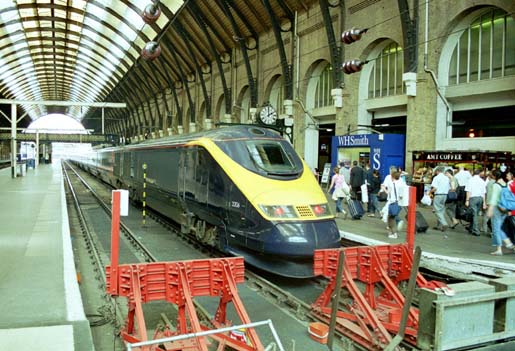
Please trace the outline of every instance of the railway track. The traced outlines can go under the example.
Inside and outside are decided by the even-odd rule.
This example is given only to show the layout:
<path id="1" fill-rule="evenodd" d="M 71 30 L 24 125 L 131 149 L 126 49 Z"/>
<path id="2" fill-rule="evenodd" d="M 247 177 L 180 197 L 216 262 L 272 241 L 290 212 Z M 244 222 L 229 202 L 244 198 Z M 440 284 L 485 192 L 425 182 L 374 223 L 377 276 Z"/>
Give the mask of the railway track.
<path id="1" fill-rule="evenodd" d="M 111 210 L 107 204 L 110 200 L 110 187 L 93 177 L 77 170 L 68 163 L 63 163 L 63 171 L 69 191 L 78 215 L 80 226 L 87 244 L 87 249 L 90 253 L 90 258 L 96 267 L 95 271 L 101 272 L 97 276 L 98 286 L 105 293 L 105 280 L 104 267 L 110 262 L 108 248 L 110 219 Z M 155 239 L 141 234 L 141 223 L 133 217 L 122 221 L 128 224 L 121 223 L 121 233 L 120 262 L 149 262 L 177 260 L 176 251 L 184 251 L 195 252 L 204 257 L 220 257 L 221 253 L 209 247 L 201 245 L 190 236 L 182 234 L 174 224 L 154 211 L 147 218 L 147 227 L 152 229 L 152 232 L 166 232 L 168 237 L 181 239 L 174 241 L 174 246 L 181 246 L 172 252 L 158 252 L 151 246 L 156 244 Z M 310 305 L 297 295 L 306 295 L 306 288 L 300 289 L 298 283 L 291 286 L 292 292 L 279 286 L 257 273 L 246 269 L 246 288 L 253 293 L 261 296 L 287 315 L 306 325 L 306 331 L 308 322 L 317 320 L 316 316 L 312 315 Z M 112 321 L 118 330 L 124 321 L 125 307 L 123 303 L 111 308 L 111 314 L 117 317 L 117 321 Z M 322 290 L 324 285 L 323 280 L 313 279 L 302 283 L 311 286 L 309 295 L 317 296 Z M 197 310 L 202 317 L 203 322 L 207 323 L 212 317 L 207 308 L 196 303 Z M 334 341 L 336 347 L 344 345 L 345 341 L 342 335 L 337 335 Z M 83 207 L 88 211 L 97 208 L 90 219 L 84 214 Z M 159 313 L 160 323 L 166 323 L 171 318 L 165 315 L 163 319 Z M 290 349 L 301 350 L 298 345 Z M 104 212 L 103 219 L 99 212 Z M 103 293 L 105 300 L 109 298 Z M 83 190 L 73 190 L 79 187 Z M 154 242 L 147 245 L 147 241 Z M 137 229 L 133 229 L 135 224 Z M 104 232 L 102 237 L 100 232 Z"/>

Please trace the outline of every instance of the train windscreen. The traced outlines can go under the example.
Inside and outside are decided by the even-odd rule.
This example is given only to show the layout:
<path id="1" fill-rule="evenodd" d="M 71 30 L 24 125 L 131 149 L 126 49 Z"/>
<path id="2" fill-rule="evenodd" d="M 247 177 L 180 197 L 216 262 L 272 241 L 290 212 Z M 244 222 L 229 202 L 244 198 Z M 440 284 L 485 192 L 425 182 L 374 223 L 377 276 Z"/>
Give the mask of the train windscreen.
<path id="1" fill-rule="evenodd" d="M 302 162 L 294 150 L 288 142 L 281 140 L 259 139 L 253 139 L 249 140 L 227 141 L 218 144 L 225 153 L 242 166 L 254 172 L 265 176 L 277 178 L 277 177 L 290 179 L 295 178 L 301 175 L 303 170 Z"/>

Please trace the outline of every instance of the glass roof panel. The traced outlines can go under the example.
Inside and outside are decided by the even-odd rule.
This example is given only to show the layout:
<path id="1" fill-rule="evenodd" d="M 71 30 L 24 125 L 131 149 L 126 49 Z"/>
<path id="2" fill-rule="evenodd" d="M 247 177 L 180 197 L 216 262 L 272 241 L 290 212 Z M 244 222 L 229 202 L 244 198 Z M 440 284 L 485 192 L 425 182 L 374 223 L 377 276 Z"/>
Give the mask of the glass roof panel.
<path id="1" fill-rule="evenodd" d="M 154 40 L 158 34 L 151 26 L 145 25 L 140 15 L 141 11 L 152 0 L 98 0 L 91 2 L 84 0 L 2 0 L 2 9 L 9 9 L 0 13 L 0 56 L 0 91 L 7 97 L 21 99 L 42 99 L 42 98 L 102 101 L 121 76 L 119 72 L 127 72 L 139 57 L 142 48 L 148 40 Z M 161 4 L 174 13 L 183 5 L 184 0 L 161 0 Z M 37 118 L 42 113 L 46 113 L 46 106 L 24 106 L 32 118 Z M 87 108 L 70 108 L 73 117 L 80 120 L 88 110 Z M 160 18 L 156 23 L 159 28 L 164 28 L 170 19 L 162 13 Z"/>

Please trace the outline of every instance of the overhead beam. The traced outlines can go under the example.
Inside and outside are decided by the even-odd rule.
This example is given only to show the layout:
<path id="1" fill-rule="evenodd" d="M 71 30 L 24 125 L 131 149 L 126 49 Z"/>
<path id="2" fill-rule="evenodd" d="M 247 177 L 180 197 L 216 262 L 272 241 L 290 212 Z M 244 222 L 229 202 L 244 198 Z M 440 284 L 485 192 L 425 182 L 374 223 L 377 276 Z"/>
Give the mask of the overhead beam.
<path id="1" fill-rule="evenodd" d="M 5 99 L 0 99 L 0 104 L 30 105 L 56 106 L 66 106 L 64 107 L 77 106 L 93 107 L 102 108 L 127 108 L 127 103 L 103 102 L 75 102 L 69 101 L 47 100 L 27 100 Z"/>

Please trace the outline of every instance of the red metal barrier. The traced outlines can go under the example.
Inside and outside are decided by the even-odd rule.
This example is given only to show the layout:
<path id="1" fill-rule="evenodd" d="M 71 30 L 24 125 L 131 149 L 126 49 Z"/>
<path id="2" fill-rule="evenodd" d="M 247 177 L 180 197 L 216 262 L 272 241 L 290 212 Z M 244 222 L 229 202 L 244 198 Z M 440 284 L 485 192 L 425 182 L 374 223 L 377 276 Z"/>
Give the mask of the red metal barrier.
<path id="1" fill-rule="evenodd" d="M 206 326 L 201 325 L 193 304 L 193 297 L 200 296 L 220 297 L 219 305 L 212 323 L 217 329 L 232 324 L 227 320 L 226 311 L 227 305 L 232 302 L 243 325 L 251 322 L 237 293 L 236 284 L 244 281 L 244 258 L 231 258 L 136 264 L 127 264 L 118 266 L 119 273 L 117 278 L 118 290 L 112 294 L 111 285 L 111 267 L 107 266 L 107 291 L 111 294 L 128 298 L 129 310 L 126 324 L 121 333 L 123 340 L 132 343 L 148 340 L 142 305 L 152 301 L 165 301 L 178 305 L 178 314 L 176 330 L 156 331 L 153 339 L 209 330 Z M 253 328 L 246 330 L 248 343 L 232 339 L 227 335 L 219 334 L 210 336 L 220 343 L 238 350 L 262 350 L 263 348 L 257 335 Z M 147 350 L 208 350 L 205 338 L 195 338 L 166 344 L 164 349 L 159 347 L 149 348 Z"/>
<path id="2" fill-rule="evenodd" d="M 167 301 L 178 306 L 177 324 L 174 332 L 167 327 L 163 330 L 156 330 L 152 339 L 157 339 L 210 330 L 207 326 L 201 325 L 193 303 L 193 297 L 200 296 L 221 297 L 212 323 L 216 329 L 232 325 L 227 318 L 226 306 L 232 302 L 242 324 L 251 324 L 250 319 L 238 294 L 236 284 L 244 282 L 244 259 L 241 257 L 184 261 L 129 264 L 118 265 L 118 248 L 120 217 L 120 191 L 113 191 L 112 198 L 111 254 L 112 265 L 106 267 L 106 291 L 112 296 L 120 296 L 128 298 L 128 314 L 125 325 L 121 331 L 122 338 L 125 342 L 134 343 L 148 340 L 147 331 L 143 310 L 143 304 L 154 301 Z M 214 334 L 209 337 L 217 341 L 221 351 L 226 346 L 236 350 L 251 351 L 260 351 L 264 349 L 254 329 L 245 329 L 246 340 L 237 340 L 226 334 Z M 208 351 L 206 337 L 197 337 L 189 339 L 165 343 L 161 345 L 141 347 L 141 351 L 169 351 L 180 350 L 197 351 Z"/>
<path id="3" fill-rule="evenodd" d="M 331 313 L 330 302 L 335 293 L 342 294 L 341 298 L 346 302 L 343 310 L 341 304 L 337 314 L 337 320 L 336 329 L 343 334 L 370 350 L 381 350 L 389 344 L 392 339 L 391 333 L 396 334 L 399 330 L 402 309 L 404 304 L 404 297 L 398 286 L 401 281 L 408 281 L 412 265 L 412 253 L 405 244 L 391 245 L 369 246 L 334 249 L 316 250 L 314 258 L 314 275 L 323 275 L 330 280 L 326 288 L 312 306 L 314 313 L 324 320 L 328 321 Z M 418 310 L 411 306 L 408 318 L 405 340 L 415 345 L 418 327 Z M 345 262 L 342 275 L 342 290 L 347 290 L 343 293 L 335 291 L 339 252 L 343 250 Z M 418 274 L 416 283 L 421 287 L 439 287 L 444 284 L 436 282 L 428 282 L 422 275 Z"/>

